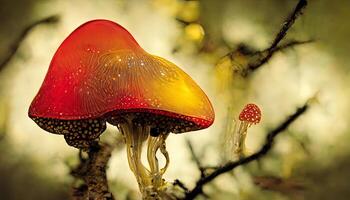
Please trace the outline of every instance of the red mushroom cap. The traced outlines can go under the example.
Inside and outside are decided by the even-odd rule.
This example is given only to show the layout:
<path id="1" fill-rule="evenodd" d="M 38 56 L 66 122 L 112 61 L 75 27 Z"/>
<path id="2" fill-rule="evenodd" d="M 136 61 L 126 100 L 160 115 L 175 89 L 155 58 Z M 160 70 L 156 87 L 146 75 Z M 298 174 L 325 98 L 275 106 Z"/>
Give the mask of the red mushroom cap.
<path id="1" fill-rule="evenodd" d="M 145 116 L 152 117 L 147 123 L 158 124 L 160 119 L 165 127 L 170 127 L 169 132 L 182 132 L 206 128 L 212 124 L 214 119 L 214 114 L 212 106 L 206 95 L 194 81 L 183 71 L 174 64 L 162 58 L 148 54 L 138 44 L 129 32 L 120 25 L 108 20 L 93 20 L 82 25 L 69 35 L 59 47 L 52 60 L 44 81 L 29 110 L 29 116 L 46 130 L 55 133 L 63 134 L 63 130 L 71 131 L 70 125 L 64 123 L 69 121 L 92 120 L 101 127 L 105 127 L 106 120 L 112 123 L 117 123 L 120 117 L 128 113 L 138 113 L 140 123 L 145 123 Z M 52 126 L 53 122 L 63 125 L 67 128 Z M 91 130 L 100 132 L 104 130 L 95 127 Z M 51 120 L 51 128 L 46 125 Z"/>
<path id="2" fill-rule="evenodd" d="M 255 104 L 249 103 L 251 104 L 247 104 L 241 112 L 239 116 L 239 120 L 242 121 L 248 122 L 254 124 L 256 124 L 260 122 L 261 118 L 261 111 L 259 107 Z"/>

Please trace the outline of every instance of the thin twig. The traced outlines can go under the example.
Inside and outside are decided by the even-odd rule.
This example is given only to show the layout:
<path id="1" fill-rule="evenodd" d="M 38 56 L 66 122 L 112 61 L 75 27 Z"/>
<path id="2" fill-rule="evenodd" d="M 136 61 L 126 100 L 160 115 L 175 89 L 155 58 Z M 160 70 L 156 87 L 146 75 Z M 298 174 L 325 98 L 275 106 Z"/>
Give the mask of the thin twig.
<path id="1" fill-rule="evenodd" d="M 195 151 L 191 142 L 189 139 L 186 139 L 186 142 L 191 154 L 192 158 L 196 164 L 197 168 L 199 169 L 201 178 L 204 178 L 206 175 L 206 171 L 209 169 L 213 169 L 210 167 L 203 167 L 201 163 L 199 158 L 195 152 Z M 203 192 L 200 194 L 207 198 L 209 197 L 208 195 Z M 185 189 L 185 193 L 186 192 L 188 192 L 188 188 L 187 191 Z M 183 184 L 182 186 L 184 186 Z"/>
<path id="2" fill-rule="evenodd" d="M 305 0 L 299 0 L 299 1 L 294 10 L 287 18 L 283 24 L 280 30 L 276 36 L 270 47 L 266 50 L 267 53 L 261 58 L 257 61 L 249 64 L 248 69 L 252 71 L 257 69 L 267 62 L 272 56 L 275 52 L 281 49 L 282 48 L 278 48 L 278 45 L 280 42 L 286 35 L 291 26 L 292 26 L 297 18 L 302 14 L 303 10 L 307 5 L 307 1 Z"/>
<path id="3" fill-rule="evenodd" d="M 186 139 L 186 141 L 188 148 L 190 151 L 192 158 L 192 159 L 196 164 L 197 168 L 200 170 L 201 176 L 202 177 L 206 176 L 205 175 L 205 168 L 203 168 L 199 158 L 198 157 L 195 152 L 191 142 L 189 139 Z"/>
<path id="4" fill-rule="evenodd" d="M 306 112 L 309 106 L 308 102 L 301 107 L 297 108 L 295 112 L 291 115 L 277 127 L 268 133 L 264 145 L 260 149 L 260 150 L 253 154 L 247 157 L 242 158 L 237 161 L 228 162 L 203 178 L 201 178 L 197 181 L 196 185 L 190 192 L 186 193 L 185 200 L 191 200 L 195 198 L 195 197 L 203 192 L 203 187 L 214 179 L 221 175 L 234 169 L 239 166 L 241 166 L 264 157 L 271 149 L 273 145 L 275 137 L 282 132 L 288 128 L 290 124 L 291 124 L 297 119 L 304 113 Z"/>
<path id="5" fill-rule="evenodd" d="M 284 44 L 282 44 L 276 47 L 274 52 L 282 51 L 291 47 L 292 47 L 305 44 L 311 43 L 315 41 L 314 39 L 310 39 L 308 40 L 301 41 L 293 40 L 288 42 Z M 265 51 L 267 51 L 266 49 Z"/>
<path id="6" fill-rule="evenodd" d="M 29 25 L 21 31 L 20 35 L 18 37 L 13 43 L 10 47 L 10 48 L 7 54 L 1 62 L 0 60 L 0 72 L 2 71 L 16 53 L 19 48 L 21 44 L 28 34 L 31 31 L 36 27 L 39 25 L 44 24 L 53 24 L 58 22 L 59 20 L 59 16 L 57 15 L 54 15 L 47 17 L 37 21 Z"/>
<path id="7" fill-rule="evenodd" d="M 174 186 L 179 186 L 181 188 L 185 191 L 185 193 L 189 192 L 189 189 L 185 186 L 186 185 L 179 180 L 180 179 L 175 179 L 173 183 Z"/>

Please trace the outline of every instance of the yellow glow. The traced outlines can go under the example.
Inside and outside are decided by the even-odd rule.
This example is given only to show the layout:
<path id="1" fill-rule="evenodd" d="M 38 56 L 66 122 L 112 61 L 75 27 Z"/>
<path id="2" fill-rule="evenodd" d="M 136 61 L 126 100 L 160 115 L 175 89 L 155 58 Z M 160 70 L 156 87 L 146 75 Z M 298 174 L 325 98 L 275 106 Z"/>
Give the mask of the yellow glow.
<path id="1" fill-rule="evenodd" d="M 202 41 L 202 40 L 204 36 L 204 31 L 201 25 L 199 24 L 192 23 L 192 24 L 187 25 L 185 28 L 185 32 L 187 37 L 191 40 L 198 42 Z"/>
<path id="2" fill-rule="evenodd" d="M 154 91 L 158 91 L 157 95 L 163 104 L 162 107 L 169 111 L 177 112 L 182 113 L 185 115 L 193 116 L 197 116 L 213 118 L 214 114 L 212 108 L 208 99 L 204 93 L 196 83 L 184 72 L 174 64 L 162 58 L 158 57 L 153 57 L 160 61 L 163 65 L 162 67 L 170 71 L 174 72 L 169 74 L 174 76 L 173 78 L 167 77 L 172 79 L 166 83 L 168 84 L 163 84 L 155 79 L 149 83 L 151 88 L 155 88 Z M 165 77 L 170 75 L 164 74 L 164 78 Z M 163 74 L 160 75 L 163 76 Z M 178 103 L 181 102 L 181 104 Z"/>

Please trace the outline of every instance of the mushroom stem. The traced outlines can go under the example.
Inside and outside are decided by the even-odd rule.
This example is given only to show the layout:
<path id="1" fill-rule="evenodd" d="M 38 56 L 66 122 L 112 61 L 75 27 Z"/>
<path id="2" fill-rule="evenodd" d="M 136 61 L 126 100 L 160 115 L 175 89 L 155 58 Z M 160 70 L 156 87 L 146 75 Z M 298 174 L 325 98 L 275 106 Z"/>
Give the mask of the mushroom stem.
<path id="1" fill-rule="evenodd" d="M 125 139 L 127 152 L 128 161 L 130 169 L 131 169 L 135 176 L 139 185 L 141 191 L 144 190 L 144 186 L 149 185 L 149 178 L 148 178 L 150 173 L 148 169 L 144 166 L 141 160 L 142 146 L 144 139 L 143 130 L 148 128 L 144 128 L 133 125 L 132 122 L 130 123 L 126 123 L 120 124 L 120 126 L 119 127 Z"/>
<path id="2" fill-rule="evenodd" d="M 162 176 L 165 172 L 169 164 L 169 156 L 166 147 L 165 141 L 169 133 L 162 132 L 164 133 L 160 133 L 160 135 L 156 137 L 150 136 L 148 142 L 147 154 L 147 158 L 149 163 L 151 174 L 151 181 L 153 185 L 157 188 L 161 188 L 164 184 L 164 182 L 162 178 Z M 159 169 L 159 165 L 158 160 L 156 156 L 156 154 L 159 149 L 164 156 L 166 160 L 166 162 L 165 166 L 161 169 Z"/>
<path id="3" fill-rule="evenodd" d="M 169 157 L 168 153 L 166 149 L 166 145 L 165 141 L 169 133 L 164 131 L 160 132 L 158 136 L 151 136 L 150 132 L 151 128 L 149 125 L 143 125 L 137 124 L 133 122 L 132 117 L 125 118 L 123 122 L 118 124 L 119 129 L 123 135 L 125 140 L 128 160 L 129 166 L 135 176 L 142 194 L 143 199 L 162 199 L 161 196 L 164 196 L 161 191 L 165 189 L 165 182 L 162 177 L 168 167 L 169 163 Z M 147 152 L 147 158 L 150 170 L 143 165 L 141 156 L 143 144 L 148 137 Z M 166 160 L 166 162 L 163 168 L 159 168 L 159 163 L 156 155 L 158 150 L 162 153 Z"/>
<path id="4" fill-rule="evenodd" d="M 245 141 L 247 133 L 247 130 L 251 125 L 252 124 L 246 121 L 241 121 L 238 126 L 236 124 L 234 132 L 233 151 L 236 156 L 240 157 L 244 156 L 245 146 Z"/>
<path id="5" fill-rule="evenodd" d="M 160 170 L 162 176 L 164 174 L 167 169 L 169 165 L 170 161 L 169 155 L 166 149 L 166 145 L 165 140 L 169 134 L 168 132 L 167 134 L 162 141 L 162 143 L 160 147 L 160 150 L 163 155 L 166 159 L 166 163 L 164 167 Z"/>
<path id="6" fill-rule="evenodd" d="M 159 171 L 159 167 L 158 160 L 156 156 L 156 153 L 158 149 L 159 149 L 161 144 L 160 137 L 156 137 L 150 136 L 148 140 L 147 157 L 150 168 L 150 171 L 154 173 Z"/>

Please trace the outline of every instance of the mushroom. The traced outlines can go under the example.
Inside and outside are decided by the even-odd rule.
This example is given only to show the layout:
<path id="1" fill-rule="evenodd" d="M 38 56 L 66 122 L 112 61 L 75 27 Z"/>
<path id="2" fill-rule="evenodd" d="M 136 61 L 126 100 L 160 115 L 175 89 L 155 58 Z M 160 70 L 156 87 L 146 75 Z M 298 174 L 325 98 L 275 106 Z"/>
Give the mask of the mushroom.
<path id="1" fill-rule="evenodd" d="M 106 128 L 106 122 L 118 127 L 125 139 L 129 165 L 136 178 L 143 197 L 152 196 L 159 198 L 159 192 L 166 185 L 162 177 L 169 164 L 169 157 L 166 147 L 165 141 L 170 133 L 181 133 L 203 129 L 208 127 L 214 122 L 214 113 L 211 103 L 205 94 L 192 78 L 174 64 L 163 58 L 149 54 L 142 49 L 130 33 L 120 25 L 108 20 L 94 20 L 81 25 L 66 38 L 55 53 L 44 81 L 29 109 L 29 116 L 43 129 L 49 132 L 63 135 L 69 145 L 83 149 L 88 148 L 100 135 Z M 142 146 L 147 139 L 147 157 L 149 168 L 145 167 L 141 160 Z M 160 168 L 156 155 L 158 150 L 164 155 L 166 162 L 164 167 Z"/>
<path id="2" fill-rule="evenodd" d="M 233 148 L 234 153 L 238 155 L 239 157 L 243 155 L 245 148 L 245 140 L 247 133 L 248 128 L 252 125 L 254 124 L 258 124 L 261 120 L 261 110 L 256 104 L 250 103 L 244 107 L 239 116 L 239 125 L 235 127 L 234 136 Z"/>

